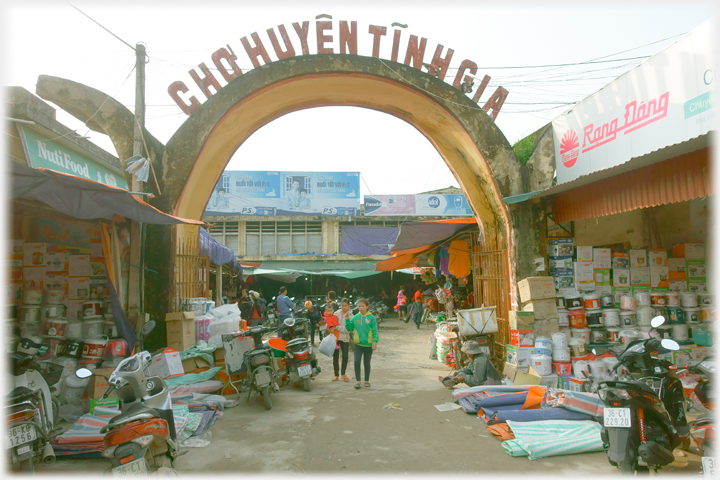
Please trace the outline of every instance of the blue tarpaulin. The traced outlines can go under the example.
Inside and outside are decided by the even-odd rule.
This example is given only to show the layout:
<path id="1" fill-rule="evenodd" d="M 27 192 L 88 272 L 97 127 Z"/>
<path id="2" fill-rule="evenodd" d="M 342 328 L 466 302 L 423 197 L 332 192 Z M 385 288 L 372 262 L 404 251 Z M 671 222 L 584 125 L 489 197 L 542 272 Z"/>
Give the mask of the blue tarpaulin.
<path id="1" fill-rule="evenodd" d="M 233 273 L 238 273 L 241 277 L 243 274 L 243 270 L 237 259 L 233 250 L 217 242 L 204 228 L 200 228 L 199 243 L 202 254 L 209 256 L 210 262 L 216 265 L 222 265 L 229 264 Z"/>
<path id="2" fill-rule="evenodd" d="M 395 242 L 400 232 L 400 227 L 354 226 L 350 225 L 348 226 L 341 226 L 341 253 L 345 254 L 364 255 L 390 255 L 390 248 Z"/>

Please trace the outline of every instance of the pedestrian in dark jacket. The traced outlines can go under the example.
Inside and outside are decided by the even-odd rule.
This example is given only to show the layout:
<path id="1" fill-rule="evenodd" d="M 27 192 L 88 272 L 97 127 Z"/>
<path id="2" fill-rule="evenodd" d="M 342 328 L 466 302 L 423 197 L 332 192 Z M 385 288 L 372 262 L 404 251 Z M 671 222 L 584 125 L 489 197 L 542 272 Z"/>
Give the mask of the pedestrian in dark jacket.
<path id="1" fill-rule="evenodd" d="M 409 319 L 412 319 L 416 325 L 419 330 L 424 310 L 424 306 L 420 298 L 416 296 L 414 303 L 411 304 L 408 314 L 405 320 L 404 319 L 405 323 L 408 323 Z"/>
<path id="2" fill-rule="evenodd" d="M 241 318 L 249 324 L 253 323 L 252 322 L 252 318 L 254 310 L 254 304 L 253 300 L 249 294 L 248 290 L 244 289 L 242 291 L 241 298 L 239 304 L 240 314 Z"/>
<path id="3" fill-rule="evenodd" d="M 322 314 L 317 307 L 312 301 L 308 300 L 305 303 L 305 308 L 306 308 L 308 317 L 310 321 L 310 328 L 311 344 L 315 344 L 314 340 L 316 331 L 317 330 L 319 335 L 319 339 L 322 340 L 323 336 L 320 328 L 319 323 L 322 318 Z"/>

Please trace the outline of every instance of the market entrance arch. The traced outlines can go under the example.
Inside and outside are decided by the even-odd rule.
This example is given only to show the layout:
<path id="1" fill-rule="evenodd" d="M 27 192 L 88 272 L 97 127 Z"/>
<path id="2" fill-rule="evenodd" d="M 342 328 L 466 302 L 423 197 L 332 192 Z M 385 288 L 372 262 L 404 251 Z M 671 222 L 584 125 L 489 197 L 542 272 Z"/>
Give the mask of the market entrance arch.
<path id="1" fill-rule="evenodd" d="M 424 72 L 399 63 L 354 55 L 323 54 L 294 57 L 266 64 L 234 79 L 195 110 L 167 143 L 163 157 L 163 180 L 166 205 L 176 215 L 200 220 L 214 187 L 233 154 L 252 133 L 284 114 L 321 106 L 353 106 L 369 108 L 392 115 L 411 124 L 433 144 L 455 176 L 484 233 L 485 239 L 495 247 L 513 251 L 513 226 L 503 197 L 521 193 L 520 166 L 507 140 L 492 120 L 478 105 L 452 86 Z M 186 227 L 178 227 L 178 239 L 185 236 Z"/>

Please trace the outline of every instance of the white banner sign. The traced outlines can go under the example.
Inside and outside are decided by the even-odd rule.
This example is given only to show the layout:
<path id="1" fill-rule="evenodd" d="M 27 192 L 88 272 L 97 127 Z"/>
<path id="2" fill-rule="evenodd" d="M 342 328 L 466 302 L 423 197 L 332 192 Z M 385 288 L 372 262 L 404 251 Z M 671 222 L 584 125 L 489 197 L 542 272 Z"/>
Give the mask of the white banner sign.
<path id="1" fill-rule="evenodd" d="M 716 62 L 713 50 L 714 38 L 711 19 L 698 27 L 692 32 L 578 104 L 573 110 L 554 119 L 553 125 L 557 178 L 558 185 L 585 175 L 622 164 L 632 159 L 665 147 L 686 141 L 715 129 L 715 85 Z"/>

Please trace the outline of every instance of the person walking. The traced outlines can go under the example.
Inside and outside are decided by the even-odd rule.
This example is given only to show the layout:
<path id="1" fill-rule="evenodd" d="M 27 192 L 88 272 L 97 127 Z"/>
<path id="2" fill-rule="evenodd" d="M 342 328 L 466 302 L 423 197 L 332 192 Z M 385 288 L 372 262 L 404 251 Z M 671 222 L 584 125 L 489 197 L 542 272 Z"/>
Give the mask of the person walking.
<path id="1" fill-rule="evenodd" d="M 247 322 L 245 323 L 251 326 L 254 309 L 254 303 L 247 289 L 243 289 L 241 292 L 241 297 L 239 302 L 239 306 L 240 314 L 241 318 Z"/>
<path id="2" fill-rule="evenodd" d="M 337 296 L 336 292 L 331 290 L 327 294 L 326 304 L 328 303 L 332 303 L 333 305 L 334 311 L 338 311 L 340 307 L 339 306 L 336 301 L 337 297 Z"/>
<path id="3" fill-rule="evenodd" d="M 278 322 L 278 337 L 282 338 L 282 331 L 284 328 L 284 320 L 292 316 L 294 312 L 295 307 L 293 303 L 287 295 L 287 289 L 285 286 L 281 286 L 279 290 L 279 294 L 276 300 L 276 306 L 278 314 L 277 320 Z"/>
<path id="4" fill-rule="evenodd" d="M 319 335 L 319 339 L 321 342 L 323 337 L 322 332 L 319 327 L 319 322 L 322 317 L 322 315 L 319 309 L 311 300 L 307 300 L 304 305 L 309 319 L 310 327 L 310 334 L 311 344 L 315 346 L 315 334 L 317 329 Z"/>
<path id="5" fill-rule="evenodd" d="M 354 352 L 354 365 L 356 381 L 355 389 L 361 389 L 361 362 L 363 363 L 364 371 L 365 387 L 371 387 L 369 382 L 371 367 L 371 361 L 372 353 L 376 350 L 379 337 L 377 323 L 375 317 L 369 313 L 369 301 L 362 297 L 358 302 L 359 313 L 355 315 L 349 320 L 345 320 L 345 325 L 348 332 L 353 332 L 353 341 L 355 345 Z"/>
<path id="6" fill-rule="evenodd" d="M 249 296 L 253 303 L 253 309 L 251 317 L 251 327 L 257 326 L 261 324 L 263 320 L 263 315 L 265 310 L 265 306 L 261 304 L 259 300 L 259 296 L 258 292 L 251 290 L 249 292 Z"/>
<path id="7" fill-rule="evenodd" d="M 349 379 L 346 373 L 349 356 L 350 336 L 345 324 L 346 320 L 352 319 L 353 315 L 350 309 L 350 304 L 348 298 L 342 298 L 340 305 L 340 309 L 336 314 L 340 323 L 336 328 L 338 335 L 338 343 L 339 349 L 336 349 L 333 355 L 333 366 L 335 376 L 332 381 L 336 381 L 341 374 L 343 381 L 348 382 Z M 342 362 L 340 366 L 340 357 L 342 354 Z"/>
<path id="8" fill-rule="evenodd" d="M 404 323 L 408 323 L 409 320 L 412 319 L 416 325 L 417 329 L 419 329 L 424 311 L 424 306 L 422 302 L 422 296 L 416 294 L 414 303 L 412 303 L 409 309 L 407 317 Z"/>
<path id="9" fill-rule="evenodd" d="M 398 310 L 397 308 L 398 315 L 400 320 L 404 320 L 404 318 L 407 312 L 407 297 L 404 291 L 404 286 L 401 285 L 397 295 L 397 302 Z"/>
<path id="10" fill-rule="evenodd" d="M 258 325 L 264 323 L 265 317 L 266 319 L 267 301 L 265 300 L 261 292 L 253 291 L 251 289 L 250 293 L 254 300 L 255 307 L 260 318 Z M 254 322 L 253 326 L 257 325 Z"/>

